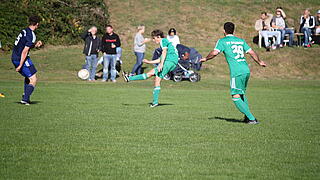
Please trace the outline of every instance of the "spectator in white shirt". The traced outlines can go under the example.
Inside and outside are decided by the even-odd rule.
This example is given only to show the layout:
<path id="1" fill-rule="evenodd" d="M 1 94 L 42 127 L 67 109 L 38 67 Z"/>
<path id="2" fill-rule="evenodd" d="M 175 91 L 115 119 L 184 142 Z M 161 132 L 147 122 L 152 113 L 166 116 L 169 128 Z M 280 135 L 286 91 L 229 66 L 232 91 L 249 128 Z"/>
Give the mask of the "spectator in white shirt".
<path id="1" fill-rule="evenodd" d="M 170 28 L 168 32 L 168 34 L 167 38 L 169 41 L 169 43 L 170 41 L 175 48 L 177 44 L 180 44 L 180 42 L 179 38 L 176 34 L 176 30 L 174 28 Z"/>

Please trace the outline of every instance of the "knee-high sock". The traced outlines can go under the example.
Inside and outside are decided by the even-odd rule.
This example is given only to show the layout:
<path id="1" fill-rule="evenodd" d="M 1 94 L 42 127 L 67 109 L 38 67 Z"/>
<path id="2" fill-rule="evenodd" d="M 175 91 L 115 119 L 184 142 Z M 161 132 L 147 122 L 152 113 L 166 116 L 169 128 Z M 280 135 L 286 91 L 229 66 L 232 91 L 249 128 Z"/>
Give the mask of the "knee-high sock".
<path id="1" fill-rule="evenodd" d="M 30 101 L 30 97 L 32 93 L 33 92 L 35 87 L 31 84 L 28 84 L 26 88 L 26 89 L 24 97 L 25 102 L 26 101 Z"/>
<path id="2" fill-rule="evenodd" d="M 139 80 L 146 80 L 148 78 L 146 73 L 142 74 L 133 76 L 130 76 L 129 79 L 130 81 Z"/>
<path id="3" fill-rule="evenodd" d="M 249 109 L 249 106 L 240 98 L 232 98 L 233 101 L 236 106 L 240 112 L 241 112 L 247 116 L 249 120 L 255 120 L 255 118 L 251 113 Z"/>
<path id="4" fill-rule="evenodd" d="M 24 90 L 23 97 L 26 93 L 26 89 L 28 84 L 27 85 L 25 81 L 24 83 Z"/>
<path id="5" fill-rule="evenodd" d="M 242 95 L 240 95 L 242 100 L 248 105 L 248 101 L 246 95 L 244 94 Z"/>
<path id="6" fill-rule="evenodd" d="M 26 93 L 26 90 L 27 86 L 30 82 L 31 81 L 27 78 L 25 78 L 24 85 L 24 91 L 23 95 L 27 94 Z"/>
<path id="7" fill-rule="evenodd" d="M 161 88 L 160 86 L 156 86 L 155 88 L 154 86 L 153 95 L 153 104 L 158 104 L 158 100 Z"/>

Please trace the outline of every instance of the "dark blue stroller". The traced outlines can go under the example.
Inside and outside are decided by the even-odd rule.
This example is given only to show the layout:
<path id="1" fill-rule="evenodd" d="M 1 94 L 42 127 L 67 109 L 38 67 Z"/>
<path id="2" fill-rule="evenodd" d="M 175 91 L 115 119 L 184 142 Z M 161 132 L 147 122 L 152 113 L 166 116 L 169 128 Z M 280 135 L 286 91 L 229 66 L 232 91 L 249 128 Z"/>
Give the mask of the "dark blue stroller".
<path id="1" fill-rule="evenodd" d="M 202 63 L 198 61 L 203 57 L 193 48 L 189 48 L 183 45 L 179 44 L 178 44 L 176 48 L 177 48 L 179 56 L 179 60 L 176 69 L 169 73 L 163 78 L 166 80 L 171 80 L 171 79 L 176 82 L 179 82 L 185 79 L 187 79 L 192 82 L 195 82 L 200 81 L 201 77 L 199 73 L 195 71 L 199 71 L 201 68 Z M 154 51 L 153 57 L 152 59 L 154 60 L 159 59 L 162 53 L 162 48 L 158 48 Z"/>

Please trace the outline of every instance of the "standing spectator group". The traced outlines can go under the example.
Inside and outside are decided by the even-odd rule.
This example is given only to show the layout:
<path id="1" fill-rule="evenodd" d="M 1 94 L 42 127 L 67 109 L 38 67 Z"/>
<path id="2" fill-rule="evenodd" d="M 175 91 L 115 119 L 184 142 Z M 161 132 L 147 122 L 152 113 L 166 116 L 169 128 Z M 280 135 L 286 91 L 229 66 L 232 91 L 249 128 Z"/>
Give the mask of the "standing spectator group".
<path id="1" fill-rule="evenodd" d="M 119 53 L 121 53 L 121 47 L 120 49 L 121 44 L 119 36 L 113 32 L 113 27 L 110 25 L 106 25 L 106 32 L 103 36 L 101 40 L 97 36 L 97 27 L 93 26 L 81 36 L 85 43 L 83 52 L 86 56 L 86 63 L 85 67 L 89 72 L 89 81 L 95 81 L 96 69 L 98 62 L 98 56 L 99 52 L 103 52 L 103 72 L 102 81 L 104 82 L 108 81 L 109 77 L 109 68 L 111 76 L 110 78 L 112 82 L 116 82 L 116 74 L 117 76 L 116 67 L 116 63 L 120 57 Z"/>

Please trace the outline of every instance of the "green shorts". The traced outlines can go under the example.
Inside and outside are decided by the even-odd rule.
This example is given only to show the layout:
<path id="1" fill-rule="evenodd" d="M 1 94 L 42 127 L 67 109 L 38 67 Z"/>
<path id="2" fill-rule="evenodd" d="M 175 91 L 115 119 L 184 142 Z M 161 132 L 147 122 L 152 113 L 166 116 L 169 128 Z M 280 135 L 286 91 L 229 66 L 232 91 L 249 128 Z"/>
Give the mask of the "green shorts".
<path id="1" fill-rule="evenodd" d="M 169 61 L 170 62 L 164 62 L 164 64 L 161 72 L 158 72 L 157 66 L 155 69 L 155 76 L 160 77 L 162 79 L 163 79 L 165 75 L 172 71 L 176 68 L 177 64 L 174 63 Z"/>
<path id="2" fill-rule="evenodd" d="M 246 73 L 248 74 L 242 74 L 235 77 L 231 77 L 230 84 L 230 91 L 231 95 L 240 94 L 245 94 L 246 92 L 246 90 L 248 82 L 250 75 L 250 73 Z"/>

